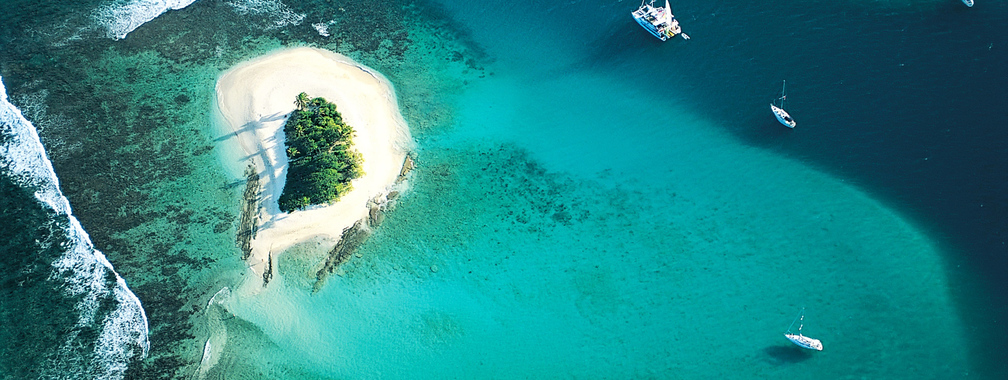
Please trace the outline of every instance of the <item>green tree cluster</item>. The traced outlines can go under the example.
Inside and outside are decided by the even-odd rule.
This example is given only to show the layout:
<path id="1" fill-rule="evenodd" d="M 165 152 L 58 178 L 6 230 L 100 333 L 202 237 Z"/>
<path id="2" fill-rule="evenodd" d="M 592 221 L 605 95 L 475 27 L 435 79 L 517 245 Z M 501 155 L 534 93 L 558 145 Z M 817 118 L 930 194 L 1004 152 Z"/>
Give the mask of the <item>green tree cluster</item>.
<path id="1" fill-rule="evenodd" d="M 361 155 L 352 149 L 353 129 L 344 123 L 335 105 L 322 98 L 311 98 L 305 93 L 300 93 L 295 101 L 296 109 L 288 119 L 284 127 L 286 138 L 286 151 L 289 163 L 285 187 L 279 199 L 280 209 L 285 212 L 304 208 L 311 205 L 333 202 L 352 189 L 351 181 L 363 175 Z"/>

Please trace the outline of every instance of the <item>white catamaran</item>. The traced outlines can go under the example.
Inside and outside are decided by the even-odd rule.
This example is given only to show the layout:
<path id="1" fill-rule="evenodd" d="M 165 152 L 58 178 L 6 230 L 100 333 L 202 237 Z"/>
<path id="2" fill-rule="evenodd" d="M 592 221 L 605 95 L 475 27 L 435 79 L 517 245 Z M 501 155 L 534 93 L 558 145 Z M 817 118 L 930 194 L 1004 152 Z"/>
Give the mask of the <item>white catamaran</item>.
<path id="1" fill-rule="evenodd" d="M 786 85 L 786 79 L 782 88 L 782 95 L 779 99 L 781 102 L 780 108 L 771 102 L 770 106 L 771 110 L 779 122 L 785 126 L 789 128 L 793 128 L 796 126 L 796 122 L 784 109 L 784 104 L 786 97 L 785 91 Z"/>
<path id="2" fill-rule="evenodd" d="M 667 0 L 664 7 L 655 7 L 653 4 L 654 0 L 647 4 L 642 0 L 641 6 L 635 11 L 631 13 L 633 17 L 643 28 L 656 37 L 663 41 L 680 34 L 685 39 L 689 39 L 689 36 L 682 32 L 680 25 L 672 13 L 671 9 Z"/>
<path id="3" fill-rule="evenodd" d="M 791 342 L 803 348 L 820 351 L 824 350 L 822 344 L 818 339 L 807 337 L 801 334 L 801 330 L 803 326 L 804 308 L 803 308 L 799 317 L 794 320 L 784 335 Z M 801 322 L 798 330 L 798 334 L 791 334 L 791 328 L 795 322 L 800 320 Z"/>

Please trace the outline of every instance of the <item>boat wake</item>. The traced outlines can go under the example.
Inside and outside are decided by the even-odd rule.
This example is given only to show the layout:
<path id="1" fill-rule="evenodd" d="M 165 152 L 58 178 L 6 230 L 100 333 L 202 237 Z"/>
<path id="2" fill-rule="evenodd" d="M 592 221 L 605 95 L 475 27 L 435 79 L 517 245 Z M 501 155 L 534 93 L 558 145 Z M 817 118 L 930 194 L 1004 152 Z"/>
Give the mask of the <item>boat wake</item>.
<path id="1" fill-rule="evenodd" d="M 34 196 L 56 221 L 57 229 L 64 236 L 35 242 L 44 249 L 55 249 L 61 254 L 51 265 L 47 280 L 55 284 L 64 297 L 75 304 L 77 318 L 74 326 L 54 326 L 62 336 L 63 344 L 59 347 L 51 347 L 47 364 L 41 371 L 44 378 L 121 378 L 131 360 L 144 357 L 149 349 L 147 317 L 139 301 L 103 254 L 94 248 L 87 234 L 73 215 L 68 201 L 59 190 L 58 179 L 41 143 L 36 129 L 9 100 L 0 77 L 0 132 L 4 142 L 0 147 L 0 170 L 21 187 L 33 190 Z"/>

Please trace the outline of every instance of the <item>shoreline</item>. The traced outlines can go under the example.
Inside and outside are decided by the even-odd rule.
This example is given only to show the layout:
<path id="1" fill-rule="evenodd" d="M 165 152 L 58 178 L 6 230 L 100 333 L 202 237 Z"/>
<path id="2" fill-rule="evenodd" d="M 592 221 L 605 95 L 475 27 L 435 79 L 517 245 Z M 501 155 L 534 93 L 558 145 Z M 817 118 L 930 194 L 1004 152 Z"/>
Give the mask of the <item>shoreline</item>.
<path id="1" fill-rule="evenodd" d="M 346 230 L 362 219 L 367 219 L 374 205 L 386 202 L 388 194 L 398 182 L 411 140 L 407 126 L 400 113 L 393 86 L 384 76 L 344 56 L 321 49 L 299 47 L 279 50 L 238 64 L 223 73 L 217 80 L 215 109 L 230 130 L 221 144 L 229 157 L 236 153 L 239 161 L 231 165 L 253 165 L 259 180 L 258 206 L 250 206 L 257 210 L 257 222 L 244 256 L 249 267 L 260 279 L 272 270 L 266 267 L 273 259 L 272 252 L 281 252 L 293 245 L 318 236 L 326 236 L 338 241 Z M 294 100 L 301 91 L 335 103 L 344 120 L 354 129 L 354 148 L 362 155 L 364 175 L 352 182 L 353 189 L 333 204 L 314 206 L 290 213 L 280 212 L 277 201 L 284 187 L 287 165 L 283 127 L 288 115 L 295 109 Z"/>

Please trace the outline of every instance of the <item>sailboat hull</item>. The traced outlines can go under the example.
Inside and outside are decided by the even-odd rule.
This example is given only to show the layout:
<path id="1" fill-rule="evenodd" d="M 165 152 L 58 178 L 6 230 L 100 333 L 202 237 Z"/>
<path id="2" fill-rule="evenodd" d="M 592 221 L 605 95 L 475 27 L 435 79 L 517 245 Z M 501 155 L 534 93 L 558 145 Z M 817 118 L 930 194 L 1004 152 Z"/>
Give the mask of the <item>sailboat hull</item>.
<path id="1" fill-rule="evenodd" d="M 784 334 L 787 339 L 793 343 L 803 348 L 813 350 L 822 351 L 823 349 L 822 343 L 817 339 L 812 338 L 804 336 L 800 334 Z"/>
<path id="2" fill-rule="evenodd" d="M 796 121 L 790 117 L 788 113 L 782 109 L 772 104 L 771 103 L 770 107 L 777 120 L 783 125 L 789 128 L 794 128 L 796 125 Z"/>

